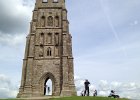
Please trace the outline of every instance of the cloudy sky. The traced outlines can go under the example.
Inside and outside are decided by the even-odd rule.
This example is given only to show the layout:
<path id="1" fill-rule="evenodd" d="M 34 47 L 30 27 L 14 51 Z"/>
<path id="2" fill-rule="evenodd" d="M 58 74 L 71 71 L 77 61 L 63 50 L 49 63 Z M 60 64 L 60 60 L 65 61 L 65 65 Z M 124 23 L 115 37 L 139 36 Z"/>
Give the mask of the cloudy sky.
<path id="1" fill-rule="evenodd" d="M 78 94 L 83 88 L 83 80 L 88 79 L 91 83 L 91 90 L 96 88 L 100 95 L 108 96 L 110 90 L 113 89 L 122 97 L 136 98 L 140 98 L 140 43 L 140 0 L 66 0 L 66 4 L 68 11 L 68 18 L 70 22 L 70 32 L 73 37 L 73 53 L 74 59 L 75 77 L 75 81 L 77 85 Z M 32 13 L 34 6 L 35 0 L 0 0 L 0 55 L 0 97 L 16 97 L 18 87 L 20 83 L 22 64 L 26 39 L 26 35 L 28 34 L 29 30 L 29 23 L 31 19 Z"/>

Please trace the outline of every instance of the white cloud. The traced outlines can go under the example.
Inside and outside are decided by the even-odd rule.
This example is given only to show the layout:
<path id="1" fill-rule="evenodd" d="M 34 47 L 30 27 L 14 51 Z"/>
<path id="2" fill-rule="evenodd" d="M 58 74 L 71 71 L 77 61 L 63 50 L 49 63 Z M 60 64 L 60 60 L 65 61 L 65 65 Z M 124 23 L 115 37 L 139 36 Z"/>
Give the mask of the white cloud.
<path id="1" fill-rule="evenodd" d="M 126 82 L 128 83 L 113 81 L 115 82 L 110 82 L 110 83 L 105 80 L 104 80 L 100 81 L 100 83 L 98 89 L 99 87 L 99 95 L 107 96 L 110 91 L 111 90 L 115 90 L 116 92 L 116 94 L 120 95 L 120 97 L 128 98 L 135 99 L 139 99 L 140 97 L 140 93 L 139 95 L 140 91 L 140 86 L 139 82 Z M 108 89 L 107 87 L 108 85 Z"/>
<path id="2" fill-rule="evenodd" d="M 104 79 L 98 84 L 102 91 L 99 91 L 98 94 L 107 96 L 111 89 L 115 89 L 117 93 L 121 96 L 134 98 L 136 97 L 140 97 L 139 90 L 139 84 L 132 81 L 139 80 L 140 75 L 139 71 L 140 59 L 140 43 L 139 39 L 140 35 L 139 25 L 140 19 L 139 14 L 140 0 L 129 0 L 129 2 L 126 0 L 119 0 L 111 1 L 109 0 L 103 1 L 104 8 L 106 8 L 111 20 L 114 27 L 117 32 L 122 44 L 118 45 L 117 41 L 115 40 L 111 30 L 109 26 L 100 3 L 99 0 L 89 0 L 88 2 L 83 0 L 66 0 L 67 4 L 69 13 L 70 25 L 70 32 L 73 33 L 73 41 L 74 51 L 73 53 L 77 56 L 74 56 L 75 60 L 75 73 L 80 74 L 81 77 L 87 77 L 95 82 Z M 8 68 L 7 63 L 11 66 L 16 66 L 20 63 L 15 63 L 15 65 L 11 65 L 10 61 L 13 60 L 20 59 L 15 56 L 21 56 L 21 52 L 19 53 L 16 52 L 12 58 L 9 56 L 12 56 L 6 52 L 11 52 L 13 55 L 13 49 L 9 46 L 24 45 L 22 44 L 25 40 L 25 34 L 29 27 L 29 22 L 31 18 L 33 5 L 35 0 L 0 0 L 0 45 L 8 45 L 10 48 L 1 48 L 1 60 L 0 64 L 5 67 L 1 67 L 1 71 L 5 70 L 6 67 L 9 70 L 14 67 Z M 83 90 L 84 86 L 83 85 L 84 79 L 76 78 L 77 89 L 79 93 Z M 127 56 L 124 57 L 124 54 L 121 52 L 125 49 Z M 115 79 L 119 81 L 109 82 L 105 80 L 109 80 L 111 81 Z M 129 80 L 133 83 L 122 83 Z M 2 61 L 8 59 L 10 60 L 5 63 Z M 81 15 L 77 17 L 77 11 Z M 95 85 L 91 85 L 92 88 L 95 88 Z M 84 8 L 86 4 L 89 7 Z M 5 87 L 0 89 L 4 91 Z M 3 74 L 8 74 L 6 69 L 6 72 Z M 9 35 L 13 33 L 15 35 Z M 19 70 L 19 66 L 16 71 Z M 23 50 L 23 46 L 21 49 Z"/>
<path id="3" fill-rule="evenodd" d="M 13 35 L 9 34 L 5 34 L 5 35 L 0 33 L 0 44 L 5 45 L 12 46 L 23 45 L 25 42 L 26 38 L 26 34 L 15 34 Z"/>
<path id="4" fill-rule="evenodd" d="M 0 44 L 3 45 L 13 46 L 20 45 L 22 44 L 22 46 L 25 42 L 26 38 L 26 34 L 13 34 L 15 35 L 9 34 L 5 34 L 5 35 L 0 33 Z"/>
<path id="5" fill-rule="evenodd" d="M 97 86 L 95 86 L 95 85 L 91 83 L 90 88 L 90 96 L 93 96 L 93 92 L 96 88 L 98 92 L 98 96 L 108 96 L 110 92 L 110 90 L 115 90 L 116 94 L 120 95 L 121 98 L 125 98 L 138 99 L 140 98 L 140 84 L 137 82 L 130 82 L 126 83 L 114 81 L 115 82 L 109 82 L 105 80 L 101 80 Z M 12 84 L 10 79 L 4 75 L 0 74 L 0 98 L 14 98 L 16 97 L 18 92 L 18 87 L 20 86 L 16 86 Z M 79 96 L 82 90 L 83 92 L 84 88 L 84 83 L 85 79 L 81 79 L 80 77 L 75 77 L 75 83 L 77 91 L 77 93 Z"/>
<path id="6" fill-rule="evenodd" d="M 137 20 L 135 20 L 129 24 L 132 26 L 136 26 L 135 25 L 139 24 L 139 21 Z"/>
<path id="7" fill-rule="evenodd" d="M 14 84 L 12 84 L 10 79 L 4 75 L 0 74 L 0 98 L 15 98 L 18 92 L 18 87 L 13 85 Z"/>
<path id="8" fill-rule="evenodd" d="M 0 31 L 4 34 L 11 34 L 27 32 L 28 26 L 29 28 L 29 23 L 31 18 L 33 6 L 28 5 L 24 5 L 24 4 L 23 0 L 0 0 L 0 13 L 1 11 L 0 18 Z"/>
<path id="9" fill-rule="evenodd" d="M 31 19 L 32 12 L 33 6 L 33 1 L 29 0 L 31 1 L 15 0 L 0 0 L 0 13 L 1 11 L 0 16 L 0 45 L 16 46 L 19 45 L 24 44 L 25 40 L 26 40 L 25 36 L 26 36 L 29 30 L 29 25 L 30 25 L 29 23 Z"/>
<path id="10" fill-rule="evenodd" d="M 85 79 L 81 79 L 80 77 L 76 76 L 75 77 L 75 82 L 77 93 L 80 97 L 82 91 L 84 91 L 84 83 Z M 90 84 L 90 92 L 91 90 L 90 95 L 92 96 L 93 95 L 93 91 L 97 88 L 92 84 Z"/>
<path id="11" fill-rule="evenodd" d="M 115 81 L 109 82 L 105 80 L 99 80 L 101 81 L 97 84 L 96 85 L 98 86 L 96 86 L 92 84 L 90 86 L 90 94 L 92 97 L 93 93 L 93 92 L 96 88 L 98 92 L 98 96 L 107 96 L 109 95 L 111 90 L 115 90 L 115 91 L 118 96 L 119 94 L 121 98 L 125 98 L 138 99 L 140 98 L 140 93 L 139 95 L 140 91 L 140 83 L 138 82 L 127 82 L 127 83 Z M 84 89 L 84 79 L 79 78 L 81 77 L 76 77 L 75 80 L 75 82 L 77 90 L 78 95 L 80 95 L 81 91 L 85 90 Z"/>

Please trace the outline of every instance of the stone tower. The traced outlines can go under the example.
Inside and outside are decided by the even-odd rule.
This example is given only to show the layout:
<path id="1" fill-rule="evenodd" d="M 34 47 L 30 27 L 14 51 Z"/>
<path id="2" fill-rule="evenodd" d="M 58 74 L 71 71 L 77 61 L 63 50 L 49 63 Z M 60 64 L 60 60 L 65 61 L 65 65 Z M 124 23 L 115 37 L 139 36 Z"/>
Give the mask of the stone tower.
<path id="1" fill-rule="evenodd" d="M 25 56 L 23 62 L 21 85 L 17 96 L 18 98 L 27 97 L 36 97 L 44 96 L 45 87 L 46 83 L 50 78 L 52 82 L 52 95 L 55 96 L 71 96 L 76 95 L 76 92 L 74 82 L 73 60 L 72 51 L 72 46 L 71 35 L 69 32 L 69 23 L 67 19 L 67 11 L 65 7 L 65 0 L 36 0 L 35 7 L 33 11 L 33 15 L 30 27 L 30 31 L 27 37 L 25 53 Z"/>

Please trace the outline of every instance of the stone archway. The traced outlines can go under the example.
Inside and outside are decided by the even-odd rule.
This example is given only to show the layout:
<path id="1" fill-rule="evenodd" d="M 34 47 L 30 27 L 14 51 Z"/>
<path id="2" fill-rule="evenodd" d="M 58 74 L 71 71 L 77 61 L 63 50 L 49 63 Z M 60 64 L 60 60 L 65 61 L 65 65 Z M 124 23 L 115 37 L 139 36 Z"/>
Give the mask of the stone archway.
<path id="1" fill-rule="evenodd" d="M 44 95 L 47 96 L 52 96 L 52 88 L 53 84 L 52 86 L 52 80 L 48 78 L 47 78 L 44 84 Z"/>
<path id="2" fill-rule="evenodd" d="M 45 94 L 45 92 L 46 86 L 45 86 L 47 81 L 50 79 L 52 82 L 52 96 L 54 96 L 55 92 L 56 84 L 56 80 L 53 74 L 49 72 L 48 73 L 44 73 L 40 80 L 40 92 L 43 97 Z"/>
<path id="3" fill-rule="evenodd" d="M 23 61 L 22 76 L 20 88 L 17 97 L 20 98 L 35 97 L 39 97 L 44 96 L 44 84 L 47 79 L 51 79 L 53 87 L 52 91 L 52 95 L 55 96 L 75 96 L 76 92 L 74 82 L 74 71 L 73 64 L 72 43 L 72 37 L 69 31 L 69 23 L 67 17 L 67 10 L 65 6 L 65 0 L 58 0 L 58 2 L 52 3 L 53 0 L 48 0 L 48 2 L 44 4 L 43 0 L 33 0 L 36 1 L 35 6 L 33 11 L 33 15 L 30 26 L 31 28 L 27 37 L 26 45 L 25 50 L 25 55 Z"/>

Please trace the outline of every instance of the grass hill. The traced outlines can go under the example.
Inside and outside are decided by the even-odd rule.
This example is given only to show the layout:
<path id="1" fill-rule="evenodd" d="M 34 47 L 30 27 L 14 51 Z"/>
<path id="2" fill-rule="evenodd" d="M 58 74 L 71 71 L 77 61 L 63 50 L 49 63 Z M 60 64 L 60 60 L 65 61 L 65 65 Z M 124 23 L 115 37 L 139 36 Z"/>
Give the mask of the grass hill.
<path id="1" fill-rule="evenodd" d="M 40 99 L 0 99 L 1 100 L 127 100 L 129 99 L 121 98 L 117 99 L 106 97 L 82 97 L 76 96 L 78 97 L 70 97 L 56 98 L 47 99 L 49 98 L 44 99 L 46 98 Z"/>
<path id="2" fill-rule="evenodd" d="M 66 97 L 62 98 L 55 98 L 53 99 L 53 98 L 49 100 L 116 100 L 116 99 L 112 98 L 104 97 Z M 129 99 L 121 98 L 119 99 L 117 99 L 118 100 L 127 100 Z"/>

